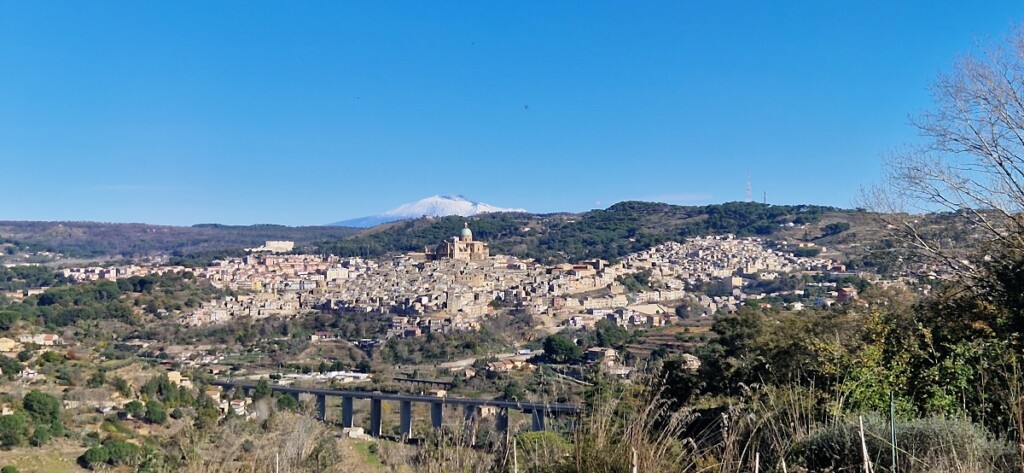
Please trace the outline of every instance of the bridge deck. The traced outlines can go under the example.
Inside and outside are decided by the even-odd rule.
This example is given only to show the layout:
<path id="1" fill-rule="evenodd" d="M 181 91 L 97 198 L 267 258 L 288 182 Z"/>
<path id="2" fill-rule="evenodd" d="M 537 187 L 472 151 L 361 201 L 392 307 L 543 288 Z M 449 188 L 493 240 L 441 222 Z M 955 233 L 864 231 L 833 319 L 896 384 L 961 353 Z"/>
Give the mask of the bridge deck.
<path id="1" fill-rule="evenodd" d="M 421 403 L 435 403 L 468 406 L 482 406 L 503 408 L 527 411 L 540 411 L 558 414 L 574 414 L 579 413 L 580 407 L 573 404 L 512 401 L 427 396 L 417 395 L 362 391 L 349 391 L 319 388 L 310 388 L 276 385 L 271 385 L 272 391 L 287 393 L 302 393 L 320 396 L 341 397 L 348 397 L 360 399 L 373 399 L 393 401 L 407 401 Z M 255 383 L 248 383 L 216 380 L 211 384 L 227 388 L 235 388 L 252 389 L 256 387 Z"/>

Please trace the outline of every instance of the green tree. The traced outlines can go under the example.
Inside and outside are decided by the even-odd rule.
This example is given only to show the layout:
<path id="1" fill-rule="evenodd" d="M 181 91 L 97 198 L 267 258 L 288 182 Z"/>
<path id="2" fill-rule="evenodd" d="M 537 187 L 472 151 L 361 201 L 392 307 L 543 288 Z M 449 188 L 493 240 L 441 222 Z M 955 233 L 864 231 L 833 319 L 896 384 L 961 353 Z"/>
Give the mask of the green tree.
<path id="1" fill-rule="evenodd" d="M 838 234 L 848 230 L 851 228 L 850 224 L 847 222 L 837 222 L 826 225 L 822 228 L 822 232 L 823 236 L 829 236 Z"/>
<path id="2" fill-rule="evenodd" d="M 49 425 L 43 424 L 37 424 L 30 439 L 30 443 L 34 446 L 38 447 L 49 443 L 52 435 Z"/>
<path id="3" fill-rule="evenodd" d="M 137 473 L 158 473 L 170 470 L 165 454 L 157 448 L 146 444 L 141 455 L 141 459 L 137 469 Z"/>
<path id="4" fill-rule="evenodd" d="M 682 319 L 696 318 L 704 313 L 704 308 L 697 304 L 695 300 L 691 298 L 685 298 L 680 305 L 675 308 L 675 315 Z"/>
<path id="5" fill-rule="evenodd" d="M 544 353 L 546 357 L 556 363 L 568 363 L 577 362 L 582 359 L 582 349 L 571 340 L 563 335 L 555 334 L 546 337 L 543 343 Z"/>
<path id="6" fill-rule="evenodd" d="M 163 403 L 154 400 L 146 403 L 146 409 L 145 420 L 150 423 L 157 424 L 162 424 L 166 422 L 168 416 L 166 408 Z"/>
<path id="7" fill-rule="evenodd" d="M 51 423 L 60 421 L 61 403 L 56 397 L 34 389 L 23 398 L 23 405 L 26 411 L 37 423 Z"/>
<path id="8" fill-rule="evenodd" d="M 160 399 L 161 401 L 169 403 L 176 403 L 179 399 L 181 392 L 176 385 L 171 382 L 165 373 L 151 378 L 141 387 L 140 391 L 152 398 Z"/>
<path id="9" fill-rule="evenodd" d="M 40 357 L 41 362 L 46 363 L 57 363 L 63 361 L 64 357 L 62 357 L 59 353 L 52 351 L 45 351 Z"/>
<path id="10" fill-rule="evenodd" d="M 119 376 L 115 376 L 109 380 L 111 386 L 123 397 L 131 397 L 132 393 L 131 387 L 127 380 Z"/>
<path id="11" fill-rule="evenodd" d="M 197 409 L 196 418 L 194 422 L 194 426 L 196 429 L 203 430 L 207 429 L 216 425 L 220 415 L 220 411 L 215 405 L 209 404 L 204 404 Z"/>
<path id="12" fill-rule="evenodd" d="M 527 395 L 525 391 L 517 381 L 508 382 L 503 389 L 502 399 L 516 401 L 526 400 Z"/>
<path id="13" fill-rule="evenodd" d="M 0 445 L 8 447 L 18 446 L 22 444 L 25 438 L 26 422 L 25 416 L 20 412 L 15 412 L 14 414 L 6 416 L 0 416 Z"/>
<path id="14" fill-rule="evenodd" d="M 607 320 L 600 320 L 595 324 L 594 337 L 597 346 L 621 349 L 634 337 L 635 332 L 631 333 L 630 331 Z"/>
<path id="15" fill-rule="evenodd" d="M 93 470 L 107 463 L 110 459 L 110 453 L 103 445 L 98 447 L 93 447 L 85 451 L 78 459 L 79 465 L 87 469 Z"/>
<path id="16" fill-rule="evenodd" d="M 101 370 L 98 370 L 89 377 L 85 385 L 90 388 L 98 388 L 102 386 L 106 383 L 106 379 L 105 372 Z"/>
<path id="17" fill-rule="evenodd" d="M 116 465 L 123 465 L 132 464 L 138 461 L 142 452 L 141 448 L 131 443 L 119 440 L 107 440 L 104 444 L 104 448 L 107 450 L 108 456 L 107 462 Z"/>
<path id="18" fill-rule="evenodd" d="M 270 384 L 268 380 L 264 378 L 259 380 L 256 385 L 253 391 L 252 399 L 255 401 L 270 396 L 272 391 Z"/>
<path id="19" fill-rule="evenodd" d="M 124 406 L 124 411 L 130 416 L 135 419 L 142 420 L 146 413 L 146 406 L 140 401 L 136 400 L 132 400 Z"/>
<path id="20" fill-rule="evenodd" d="M 17 361 L 4 355 L 0 355 L 0 369 L 5 377 L 11 380 L 16 379 L 23 369 L 23 365 Z"/>
<path id="21" fill-rule="evenodd" d="M 283 394 L 278 396 L 276 404 L 279 410 L 296 410 L 299 406 L 298 401 L 291 395 L 287 394 Z"/>
<path id="22" fill-rule="evenodd" d="M 3 467 L 4 468 L 0 468 L 0 473 L 19 473 L 19 471 L 17 467 L 8 465 Z"/>
<path id="23" fill-rule="evenodd" d="M 663 384 L 665 397 L 670 403 L 669 410 L 677 410 L 689 404 L 703 389 L 703 380 L 697 373 L 688 369 L 680 357 L 673 357 L 665 360 L 661 368 L 659 378 Z"/>
<path id="24" fill-rule="evenodd" d="M 15 325 L 19 319 L 19 315 L 17 312 L 10 310 L 6 310 L 4 311 L 0 311 L 0 330 L 4 331 L 8 331 L 12 329 Z"/>
<path id="25" fill-rule="evenodd" d="M 719 336 L 705 346 L 700 356 L 702 360 L 701 373 L 712 393 L 732 394 L 741 390 L 741 386 L 759 381 L 758 376 L 765 362 L 757 350 L 757 341 L 764 332 L 764 316 L 756 309 L 744 306 L 737 313 L 719 316 L 710 329 Z"/>

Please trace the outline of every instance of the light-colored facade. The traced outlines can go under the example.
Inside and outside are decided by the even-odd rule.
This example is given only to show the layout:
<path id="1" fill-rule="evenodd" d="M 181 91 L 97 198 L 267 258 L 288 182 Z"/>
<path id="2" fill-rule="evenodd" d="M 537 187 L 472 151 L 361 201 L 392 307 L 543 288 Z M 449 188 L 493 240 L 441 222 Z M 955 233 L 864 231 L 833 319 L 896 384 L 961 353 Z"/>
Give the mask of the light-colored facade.
<path id="1" fill-rule="evenodd" d="M 263 246 L 255 248 L 247 249 L 247 251 L 257 253 L 255 252 L 286 253 L 291 252 L 294 248 L 294 242 L 290 241 L 266 241 Z"/>
<path id="2" fill-rule="evenodd" d="M 468 223 L 466 223 L 460 235 L 445 241 L 438 246 L 433 254 L 433 259 L 447 259 L 473 261 L 482 261 L 489 258 L 489 250 L 486 243 L 474 241 L 472 232 L 468 227 Z"/>

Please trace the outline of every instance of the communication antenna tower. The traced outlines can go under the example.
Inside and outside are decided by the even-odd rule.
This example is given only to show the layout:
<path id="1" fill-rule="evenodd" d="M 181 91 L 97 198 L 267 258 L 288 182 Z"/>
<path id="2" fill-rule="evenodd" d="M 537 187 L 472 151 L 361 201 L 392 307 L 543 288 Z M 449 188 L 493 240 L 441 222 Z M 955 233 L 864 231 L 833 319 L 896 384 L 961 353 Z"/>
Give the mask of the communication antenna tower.
<path id="1" fill-rule="evenodd" d="M 749 170 L 747 171 L 746 180 L 746 201 L 751 203 L 752 199 L 752 194 L 750 174 Z"/>

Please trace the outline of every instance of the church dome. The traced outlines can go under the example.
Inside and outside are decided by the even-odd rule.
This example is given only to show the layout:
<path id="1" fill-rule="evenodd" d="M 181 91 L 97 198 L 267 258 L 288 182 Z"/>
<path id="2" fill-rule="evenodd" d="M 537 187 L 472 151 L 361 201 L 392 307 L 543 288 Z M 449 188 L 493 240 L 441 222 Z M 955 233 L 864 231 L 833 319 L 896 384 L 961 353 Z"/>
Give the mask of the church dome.
<path id="1" fill-rule="evenodd" d="M 461 236 L 460 239 L 464 241 L 472 241 L 473 236 L 472 232 L 468 227 L 468 223 L 464 223 L 464 227 L 461 232 Z"/>

